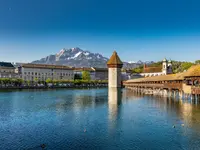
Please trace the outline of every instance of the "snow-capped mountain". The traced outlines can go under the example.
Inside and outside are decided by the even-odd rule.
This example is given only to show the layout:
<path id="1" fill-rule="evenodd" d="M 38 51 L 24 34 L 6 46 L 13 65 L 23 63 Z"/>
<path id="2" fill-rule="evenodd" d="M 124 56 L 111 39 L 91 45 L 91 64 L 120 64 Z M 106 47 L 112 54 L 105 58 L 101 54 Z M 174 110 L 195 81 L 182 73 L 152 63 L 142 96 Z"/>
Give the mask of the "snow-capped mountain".
<path id="1" fill-rule="evenodd" d="M 77 47 L 75 48 L 66 49 L 64 48 L 54 55 L 50 55 L 46 57 L 39 60 L 34 61 L 31 63 L 44 64 L 51 64 L 66 65 L 74 67 L 102 67 L 100 68 L 106 67 L 106 64 L 108 60 L 109 59 L 105 57 L 98 53 L 92 53 L 88 51 L 85 51 Z M 133 63 L 124 62 L 124 68 L 134 68 L 142 64 L 142 62 L 138 63 L 133 62 Z"/>

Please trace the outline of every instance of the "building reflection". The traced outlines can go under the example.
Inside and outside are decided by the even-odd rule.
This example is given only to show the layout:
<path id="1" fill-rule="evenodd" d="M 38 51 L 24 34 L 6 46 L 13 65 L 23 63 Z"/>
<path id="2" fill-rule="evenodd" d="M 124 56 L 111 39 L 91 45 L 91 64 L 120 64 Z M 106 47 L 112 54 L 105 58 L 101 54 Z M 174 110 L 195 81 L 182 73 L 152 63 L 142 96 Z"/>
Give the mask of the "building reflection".
<path id="1" fill-rule="evenodd" d="M 109 125 L 111 128 L 115 128 L 115 127 L 117 124 L 117 120 L 119 116 L 120 112 L 120 107 L 122 96 L 122 92 L 120 88 L 109 88 L 108 91 L 108 111 Z"/>

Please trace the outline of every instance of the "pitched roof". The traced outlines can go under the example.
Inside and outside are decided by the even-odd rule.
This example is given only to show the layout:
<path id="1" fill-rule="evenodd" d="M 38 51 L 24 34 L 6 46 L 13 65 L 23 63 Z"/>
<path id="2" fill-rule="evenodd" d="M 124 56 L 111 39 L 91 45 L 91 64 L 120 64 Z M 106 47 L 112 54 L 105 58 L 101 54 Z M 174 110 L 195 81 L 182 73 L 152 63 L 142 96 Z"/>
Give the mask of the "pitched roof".
<path id="1" fill-rule="evenodd" d="M 108 72 L 108 68 L 101 68 L 91 67 L 94 71 L 103 72 Z"/>
<path id="2" fill-rule="evenodd" d="M 14 66 L 9 62 L 0 62 L 0 67 L 9 67 L 14 68 Z"/>
<path id="3" fill-rule="evenodd" d="M 123 65 L 123 63 L 120 59 L 119 56 L 118 56 L 116 51 L 115 50 L 107 63 L 107 65 Z"/>
<path id="4" fill-rule="evenodd" d="M 127 83 L 132 82 L 144 82 L 159 81 L 167 81 L 180 80 L 184 80 L 184 73 L 178 73 L 176 74 L 165 75 L 157 76 L 150 77 L 135 79 L 128 80 L 126 81 Z"/>
<path id="5" fill-rule="evenodd" d="M 56 65 L 41 64 L 33 64 L 29 63 L 31 64 L 22 64 L 22 67 L 27 68 L 36 68 L 51 69 L 63 69 L 68 70 L 72 70 L 74 69 L 68 66 Z"/>
<path id="6" fill-rule="evenodd" d="M 185 73 L 185 77 L 194 77 L 199 76 L 200 78 L 200 65 L 193 65 L 195 66 L 191 66 Z"/>
<path id="7" fill-rule="evenodd" d="M 74 71 L 95 71 L 91 68 L 88 68 L 83 67 L 79 68 L 74 68 Z"/>
<path id="8" fill-rule="evenodd" d="M 162 67 L 146 67 L 145 69 L 144 67 L 143 73 L 151 73 L 162 72 Z"/>
<path id="9" fill-rule="evenodd" d="M 168 60 L 165 58 L 164 57 L 163 62 L 166 62 Z"/>

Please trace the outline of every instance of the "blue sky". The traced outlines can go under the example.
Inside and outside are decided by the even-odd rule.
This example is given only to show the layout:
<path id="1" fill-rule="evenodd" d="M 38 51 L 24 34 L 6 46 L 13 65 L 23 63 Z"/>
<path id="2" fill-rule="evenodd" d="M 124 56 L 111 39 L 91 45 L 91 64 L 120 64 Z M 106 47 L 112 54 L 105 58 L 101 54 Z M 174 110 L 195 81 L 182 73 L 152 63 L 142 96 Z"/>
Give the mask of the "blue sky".
<path id="1" fill-rule="evenodd" d="M 64 48 L 80 47 L 82 49 L 100 53 L 107 57 L 111 55 L 114 49 L 118 52 L 122 60 L 126 61 L 149 60 L 159 61 L 165 57 L 177 60 L 193 61 L 199 59 L 200 45 L 200 0 L 110 0 L 36 0 L 32 1 L 22 0 L 0 0 L 0 61 L 16 61 L 27 62 L 38 59 L 48 55 L 57 53 L 60 49 Z"/>

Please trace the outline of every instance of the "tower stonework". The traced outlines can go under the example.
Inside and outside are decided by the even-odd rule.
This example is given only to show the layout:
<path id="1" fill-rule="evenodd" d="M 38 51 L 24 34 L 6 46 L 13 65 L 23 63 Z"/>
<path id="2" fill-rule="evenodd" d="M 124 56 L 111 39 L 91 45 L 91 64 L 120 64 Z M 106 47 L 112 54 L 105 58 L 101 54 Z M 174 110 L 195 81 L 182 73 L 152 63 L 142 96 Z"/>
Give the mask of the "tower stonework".
<path id="1" fill-rule="evenodd" d="M 165 76 L 167 74 L 167 70 L 168 66 L 167 60 L 168 59 L 164 58 L 162 64 L 162 71 Z"/>
<path id="2" fill-rule="evenodd" d="M 119 56 L 118 56 L 116 51 L 115 50 L 107 63 L 109 76 L 108 74 L 108 82 L 109 82 L 108 84 L 109 88 L 121 88 L 121 69 L 123 65 L 122 61 L 120 60 Z"/>

